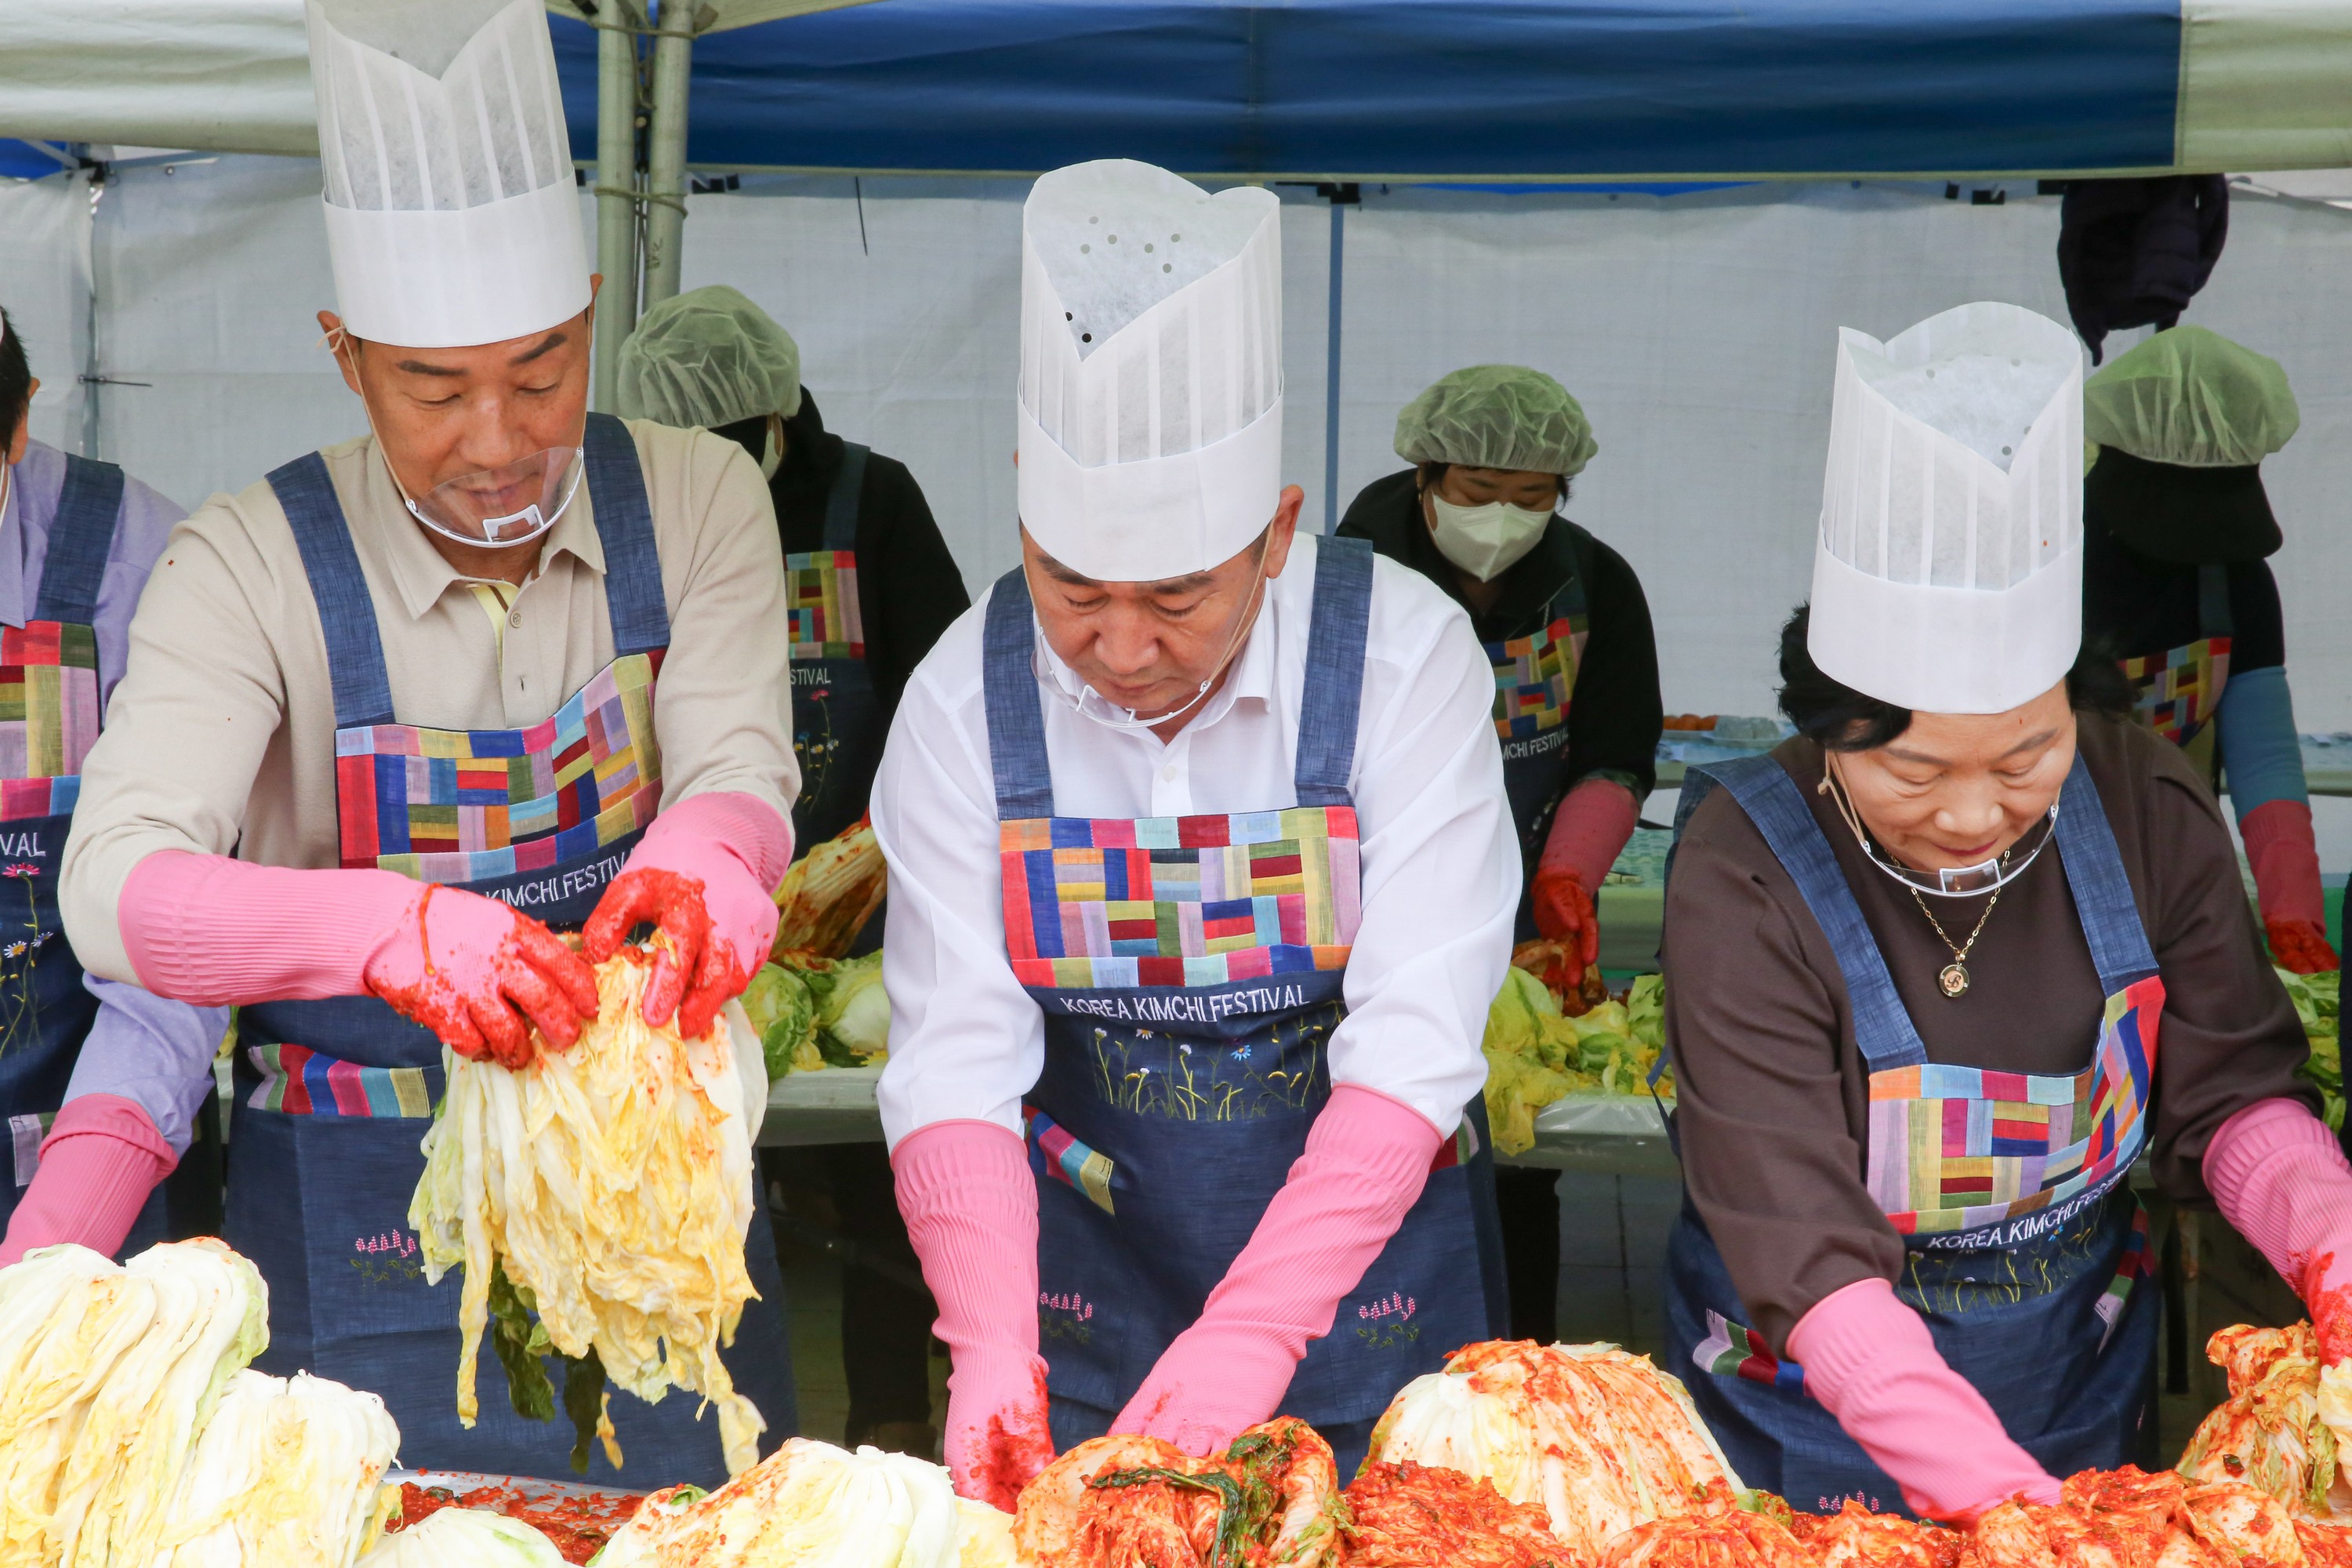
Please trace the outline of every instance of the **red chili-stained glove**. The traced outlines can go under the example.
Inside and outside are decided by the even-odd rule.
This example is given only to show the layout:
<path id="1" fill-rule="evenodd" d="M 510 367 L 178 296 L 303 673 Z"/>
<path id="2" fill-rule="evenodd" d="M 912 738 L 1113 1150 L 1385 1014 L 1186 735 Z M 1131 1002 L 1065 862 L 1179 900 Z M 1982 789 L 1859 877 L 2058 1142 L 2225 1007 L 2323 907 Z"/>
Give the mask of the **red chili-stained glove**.
<path id="1" fill-rule="evenodd" d="M 1038 1353 L 1038 1228 L 1036 1184 L 1021 1139 L 995 1123 L 961 1120 L 929 1123 L 902 1139 L 891 1155 L 898 1201 L 939 1312 L 935 1331 L 952 1353 L 944 1455 L 959 1494 L 1013 1512 L 1022 1488 L 1053 1459 L 1045 1364 Z"/>
<path id="2" fill-rule="evenodd" d="M 399 924 L 377 944 L 363 970 L 365 989 L 433 1033 L 458 1055 L 519 1068 L 534 1059 L 530 1027 L 534 1025 L 555 1049 L 566 1048 L 577 1040 L 580 1024 L 599 1012 L 594 976 L 582 959 L 541 922 L 501 902 L 460 889 L 425 885 Z"/>
<path id="3" fill-rule="evenodd" d="M 575 1042 L 581 1023 L 597 1013 L 595 977 L 585 963 L 541 923 L 499 901 L 373 869 L 299 869 L 253 865 L 219 856 L 166 850 L 146 857 L 125 880 L 117 906 L 118 929 L 139 981 L 156 994 L 205 1006 L 374 994 L 463 1055 L 518 1067 L 530 1059 L 530 1029 L 534 1025 L 559 1050 Z"/>
<path id="4" fill-rule="evenodd" d="M 1638 804 L 1628 788 L 1610 779 L 1592 777 L 1580 782 L 1568 793 L 1556 812 L 1531 880 L 1532 914 L 1539 933 L 1566 950 L 1555 973 L 1544 977 L 1555 989 L 1571 993 L 1581 987 L 1584 969 L 1597 961 L 1599 933 L 1591 890 L 1599 887 L 1638 824 Z"/>
<path id="5" fill-rule="evenodd" d="M 639 924 L 653 923 L 667 940 L 643 994 L 643 1016 L 656 1027 L 676 1016 L 680 1035 L 692 1039 L 707 1033 L 725 1003 L 742 993 L 773 942 L 779 915 L 772 897 L 791 862 L 792 831 L 783 816 L 755 796 L 739 793 L 713 793 L 694 796 L 657 816 L 616 879 L 607 887 L 584 931 L 589 959 L 600 963 L 613 955 Z"/>
<path id="6" fill-rule="evenodd" d="M 2323 1364 L 2334 1367 L 2352 1358 L 2352 1172 L 2335 1135 L 2299 1100 L 2273 1099 L 2255 1102 L 2233 1114 L 2210 1136 L 2200 1164 L 2205 1182 L 2223 1216 L 2264 1256 L 2305 1300 L 2317 1336 Z"/>
<path id="7" fill-rule="evenodd" d="M 2331 973 L 2340 967 L 2338 957 L 2325 937 L 2325 906 L 2312 814 L 2306 802 L 2277 798 L 2254 807 L 2240 819 L 2239 826 L 2256 884 L 2259 903 L 2274 963 L 2296 973 Z"/>
<path id="8" fill-rule="evenodd" d="M 2273 961 L 2280 966 L 2300 975 L 2333 972 L 2340 968 L 2340 957 L 2326 941 L 2323 925 L 2305 920 L 2271 919 L 2265 921 L 2265 931 Z"/>
<path id="9" fill-rule="evenodd" d="M 1586 967 L 1597 962 L 1599 931 L 1592 900 L 1579 876 L 1573 871 L 1539 868 L 1532 886 L 1533 918 L 1540 935 L 1559 946 L 1560 959 L 1544 977 L 1546 984 L 1564 993 L 1580 990 Z"/>

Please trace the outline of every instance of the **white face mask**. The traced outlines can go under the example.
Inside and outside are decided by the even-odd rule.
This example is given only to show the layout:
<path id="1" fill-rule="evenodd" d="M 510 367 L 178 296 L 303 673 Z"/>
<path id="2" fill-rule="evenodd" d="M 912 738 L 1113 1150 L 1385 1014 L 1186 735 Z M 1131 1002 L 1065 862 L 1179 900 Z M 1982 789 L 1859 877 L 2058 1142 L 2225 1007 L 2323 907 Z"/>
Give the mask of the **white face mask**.
<path id="1" fill-rule="evenodd" d="M 1525 556 L 1541 537 L 1553 514 L 1496 502 L 1473 507 L 1459 507 L 1433 492 L 1428 496 L 1433 511 L 1433 542 L 1449 561 L 1483 582 L 1490 581 Z"/>

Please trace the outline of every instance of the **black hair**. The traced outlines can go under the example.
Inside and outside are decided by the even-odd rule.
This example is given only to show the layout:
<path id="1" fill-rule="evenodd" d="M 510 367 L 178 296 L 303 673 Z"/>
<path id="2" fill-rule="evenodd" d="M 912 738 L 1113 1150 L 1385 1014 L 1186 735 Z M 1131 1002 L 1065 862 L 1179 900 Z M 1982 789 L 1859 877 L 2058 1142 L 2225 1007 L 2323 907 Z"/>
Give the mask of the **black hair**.
<path id="1" fill-rule="evenodd" d="M 29 404 L 31 374 L 21 336 L 4 307 L 0 309 L 0 450 L 5 450 L 24 416 Z"/>
<path id="2" fill-rule="evenodd" d="M 1434 489 L 1442 480 L 1454 464 L 1441 461 L 1428 460 L 1416 465 L 1416 490 L 1427 490 Z M 1559 475 L 1557 479 L 1559 501 L 1565 502 L 1571 493 L 1570 476 Z"/>
<path id="3" fill-rule="evenodd" d="M 1812 659 L 1808 644 L 1810 604 L 1799 605 L 1781 630 L 1780 657 L 1781 711 L 1801 734 L 1833 752 L 1862 752 L 1885 745 L 1901 736 L 1911 725 L 1913 710 L 1861 693 L 1824 673 Z M 2086 640 L 2065 678 L 2070 706 L 2077 712 L 2122 719 L 2133 710 L 2137 691 L 2103 640 Z"/>

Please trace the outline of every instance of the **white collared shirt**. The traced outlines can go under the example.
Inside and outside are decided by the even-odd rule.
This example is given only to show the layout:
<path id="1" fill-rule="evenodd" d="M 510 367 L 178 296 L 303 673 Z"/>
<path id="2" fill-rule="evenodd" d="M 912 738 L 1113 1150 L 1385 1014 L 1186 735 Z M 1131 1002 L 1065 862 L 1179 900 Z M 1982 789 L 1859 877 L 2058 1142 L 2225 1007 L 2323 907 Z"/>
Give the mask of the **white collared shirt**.
<path id="1" fill-rule="evenodd" d="M 1448 1134 L 1484 1080 L 1483 1026 L 1507 964 L 1522 875 L 1492 718 L 1494 675 L 1463 611 L 1417 573 L 1376 561 L 1351 790 L 1361 835 L 1362 915 L 1343 984 L 1349 1015 L 1329 1040 L 1331 1079 L 1379 1089 L 1413 1107 Z M 1018 1131 L 1020 1101 L 1041 1074 L 1044 1016 L 1013 977 L 1004 943 L 996 805 L 982 680 L 986 595 L 944 634 L 908 682 L 872 794 L 872 819 L 890 869 L 884 971 L 893 1017 L 879 1104 L 889 1142 L 936 1121 L 982 1118 Z M 1110 728 L 1079 713 L 1065 694 L 1079 685 L 1039 635 L 1037 662 L 1057 816 L 1109 818 L 1227 814 L 1291 807 L 1317 543 L 1300 535 L 1224 685 L 1171 742 Z"/>

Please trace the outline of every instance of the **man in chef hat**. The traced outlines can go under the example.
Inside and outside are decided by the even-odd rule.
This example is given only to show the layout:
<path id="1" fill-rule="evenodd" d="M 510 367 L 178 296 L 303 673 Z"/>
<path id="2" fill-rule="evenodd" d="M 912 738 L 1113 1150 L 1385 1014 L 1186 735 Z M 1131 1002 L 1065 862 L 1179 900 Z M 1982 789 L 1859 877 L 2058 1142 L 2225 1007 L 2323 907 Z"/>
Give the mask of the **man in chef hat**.
<path id="1" fill-rule="evenodd" d="M 272 1290 L 270 1370 L 304 1367 L 384 1395 L 415 1467 L 559 1475 L 571 1434 L 517 1417 L 487 1358 L 478 1419 L 449 1397 L 459 1350 L 455 1284 L 428 1288 L 407 1213 L 446 1047 L 513 1065 L 572 1044 L 598 1005 L 591 969 L 644 921 L 667 937 L 644 995 L 646 1022 L 706 1031 L 769 950 L 797 778 L 789 737 L 788 630 L 778 541 L 756 462 L 721 437 L 586 414 L 592 289 L 546 21 L 537 0 L 309 0 L 308 16 L 339 310 L 319 317 L 372 434 L 301 458 L 187 520 L 145 595 L 109 731 L 89 763 L 64 889 L 68 925 L 94 971 L 196 1004 L 242 1004 L 226 1237 L 258 1264 Z M 715 1479 L 753 1458 L 745 1421 L 695 1424 L 692 1400 L 611 1405 L 633 1479 Z M 748 1226 L 753 1302 L 728 1361 L 775 1439 L 793 1428 L 792 1387 L 770 1227 Z M 552 933 L 585 925 L 585 959 Z"/>
<path id="2" fill-rule="evenodd" d="M 1963 1522 L 2014 1497 L 2056 1503 L 2061 1477 L 2142 1457 L 2158 1312 L 2146 1218 L 2126 1179 L 2139 1154 L 2174 1202 L 2215 1205 L 2320 1308 L 2352 1278 L 2352 1175 L 2296 1071 L 2307 1050 L 2294 1012 L 2264 963 L 2231 841 L 2210 791 L 2179 751 L 2129 719 L 2133 693 L 2100 650 L 2082 648 L 2082 364 L 2071 333 L 2020 307 L 1982 302 L 1937 315 L 1884 343 L 1851 330 L 1841 336 L 1811 602 L 1783 633 L 1781 707 L 1799 732 L 1769 756 L 1709 767 L 1686 784 L 1664 921 L 1666 1021 L 1688 1205 L 1669 1245 L 1667 1356 L 1743 1481 L 1826 1513 L 1846 1500 Z M 2337 1323 L 2322 1352 L 2332 1363 L 2352 1350 L 2352 1324 Z"/>
<path id="3" fill-rule="evenodd" d="M 1039 179 L 1024 208 L 1018 470 L 1022 563 L 946 634 L 908 684 L 874 794 L 874 821 L 893 876 L 884 970 L 895 1017 L 880 1099 L 901 1203 L 954 1359 L 946 1449 L 960 1488 L 1003 1506 L 1056 1448 L 1108 1430 L 1155 1435 L 1204 1455 L 1280 1410 L 1313 1421 L 1350 1469 L 1394 1389 L 1500 1321 L 1500 1279 L 1485 1268 L 1493 1216 L 1479 1040 L 1507 962 L 1519 874 L 1491 721 L 1492 675 L 1459 607 L 1360 543 L 1297 537 L 1301 491 L 1281 482 L 1279 207 L 1262 188 L 1210 194 L 1149 164 L 1107 160 Z"/>

